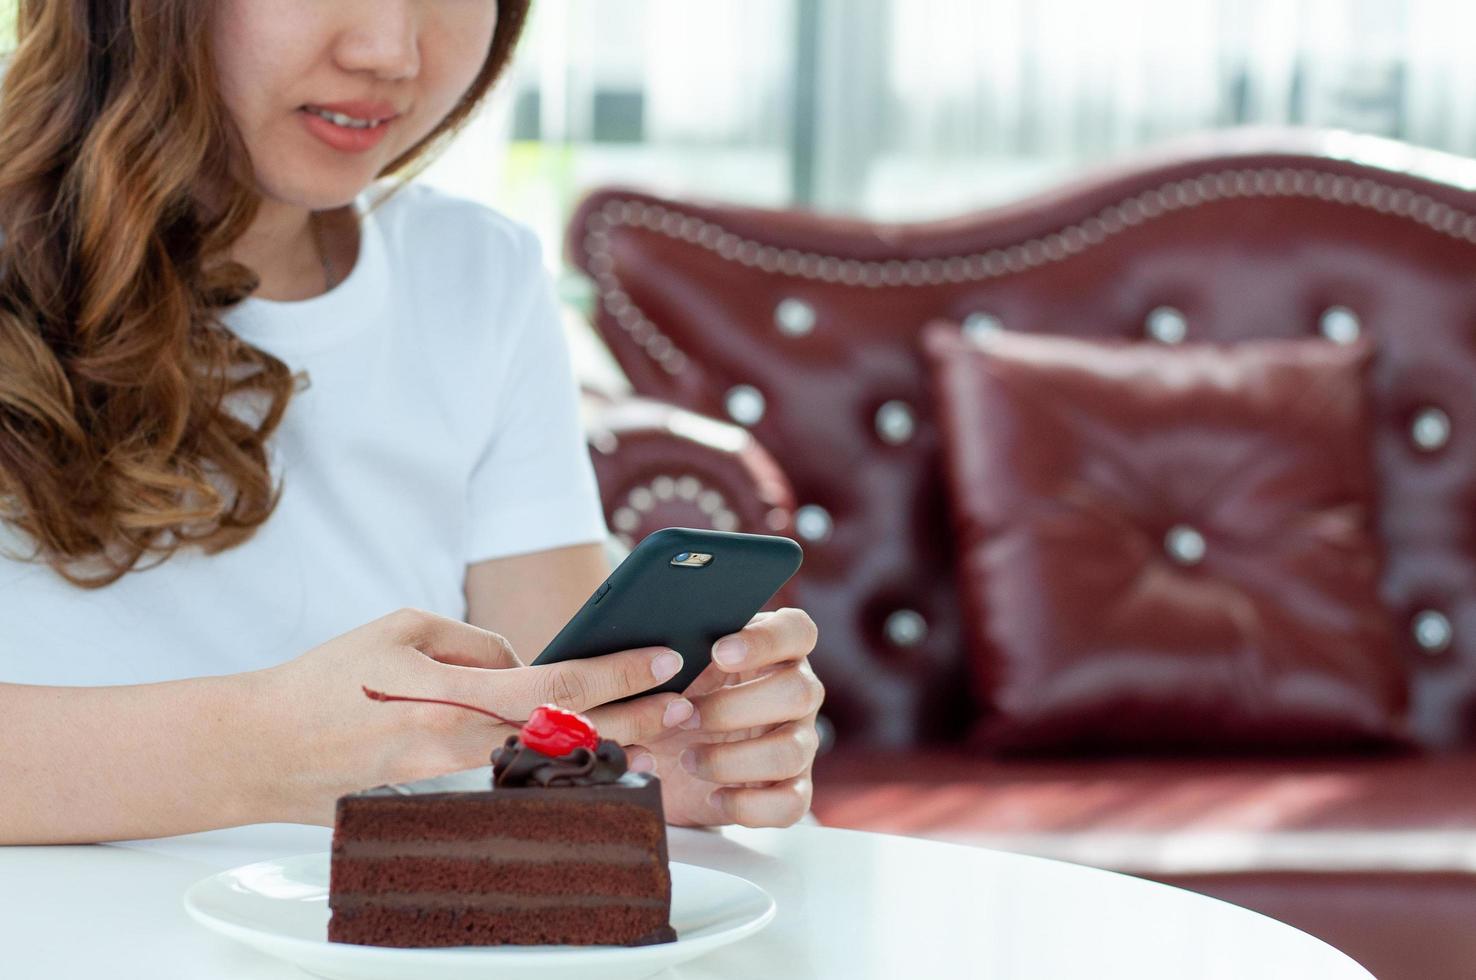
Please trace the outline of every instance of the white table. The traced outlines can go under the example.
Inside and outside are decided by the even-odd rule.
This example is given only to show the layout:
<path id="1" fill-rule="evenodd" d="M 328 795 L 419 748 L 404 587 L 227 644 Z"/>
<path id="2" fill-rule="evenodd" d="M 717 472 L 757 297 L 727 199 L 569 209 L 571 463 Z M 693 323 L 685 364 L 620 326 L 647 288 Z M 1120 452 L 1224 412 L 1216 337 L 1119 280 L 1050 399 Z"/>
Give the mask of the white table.
<path id="1" fill-rule="evenodd" d="M 1269 918 L 1205 897 L 1117 874 L 1041 859 L 929 841 L 799 825 L 785 830 L 671 831 L 672 859 L 740 874 L 770 891 L 778 902 L 778 918 L 756 936 L 660 975 L 664 980 L 955 977 L 1022 978 L 1304 978 L 1364 980 L 1371 975 L 1332 947 Z M 304 973 L 195 925 L 182 908 L 181 895 L 197 879 L 241 864 L 328 849 L 329 829 L 294 825 L 259 825 L 154 841 L 79 847 L 0 847 L 0 975 L 19 979 L 56 978 L 302 980 Z"/>

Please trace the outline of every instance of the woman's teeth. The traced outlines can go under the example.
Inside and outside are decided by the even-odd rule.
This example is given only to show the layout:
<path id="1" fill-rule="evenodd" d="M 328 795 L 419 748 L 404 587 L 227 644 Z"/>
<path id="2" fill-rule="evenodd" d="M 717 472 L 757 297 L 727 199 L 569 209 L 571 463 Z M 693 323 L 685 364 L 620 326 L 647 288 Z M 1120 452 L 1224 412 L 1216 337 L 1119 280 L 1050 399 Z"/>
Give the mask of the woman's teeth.
<path id="1" fill-rule="evenodd" d="M 360 119 L 339 113 L 316 108 L 311 106 L 304 106 L 305 110 L 342 127 L 359 129 L 372 128 L 385 121 L 381 119 Z"/>

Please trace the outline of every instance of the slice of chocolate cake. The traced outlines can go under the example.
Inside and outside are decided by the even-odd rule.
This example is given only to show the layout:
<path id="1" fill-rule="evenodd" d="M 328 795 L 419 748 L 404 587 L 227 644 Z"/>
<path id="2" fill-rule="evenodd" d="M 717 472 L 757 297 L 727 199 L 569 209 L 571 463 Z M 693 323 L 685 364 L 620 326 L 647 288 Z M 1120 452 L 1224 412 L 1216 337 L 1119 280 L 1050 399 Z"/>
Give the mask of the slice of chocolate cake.
<path id="1" fill-rule="evenodd" d="M 625 752 L 615 741 L 599 739 L 583 717 L 545 705 L 493 754 L 493 765 L 407 784 L 377 787 L 339 798 L 331 856 L 329 940 L 381 946 L 419 947 L 510 944 L 641 945 L 676 940 L 669 922 L 671 885 L 659 778 L 627 772 Z M 365 692 L 384 701 L 405 699 Z"/>

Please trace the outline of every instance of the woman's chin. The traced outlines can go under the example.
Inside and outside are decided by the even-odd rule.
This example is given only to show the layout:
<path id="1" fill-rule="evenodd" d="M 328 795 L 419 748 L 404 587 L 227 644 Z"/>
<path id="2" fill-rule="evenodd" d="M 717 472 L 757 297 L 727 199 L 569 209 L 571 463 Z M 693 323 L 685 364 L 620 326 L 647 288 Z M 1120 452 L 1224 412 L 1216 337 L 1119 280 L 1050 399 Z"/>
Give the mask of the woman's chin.
<path id="1" fill-rule="evenodd" d="M 308 185 L 297 183 L 269 183 L 258 180 L 258 185 L 263 197 L 269 201 L 288 206 L 317 211 L 331 210 L 349 205 L 374 181 L 373 174 L 367 176 L 329 181 L 316 181 Z"/>

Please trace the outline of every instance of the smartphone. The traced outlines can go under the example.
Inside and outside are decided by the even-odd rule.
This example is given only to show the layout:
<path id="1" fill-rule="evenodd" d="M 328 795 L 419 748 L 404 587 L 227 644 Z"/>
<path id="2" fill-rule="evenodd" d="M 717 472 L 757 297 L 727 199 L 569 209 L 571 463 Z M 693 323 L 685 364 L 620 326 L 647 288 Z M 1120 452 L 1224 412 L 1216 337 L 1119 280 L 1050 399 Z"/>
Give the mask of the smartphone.
<path id="1" fill-rule="evenodd" d="M 683 669 L 672 679 L 632 697 L 661 692 L 683 692 L 708 665 L 715 640 L 740 631 L 798 569 L 804 556 L 798 542 L 785 537 L 674 527 L 653 531 L 621 562 L 532 663 L 538 665 L 592 657 L 645 646 L 667 646 L 683 656 Z"/>

